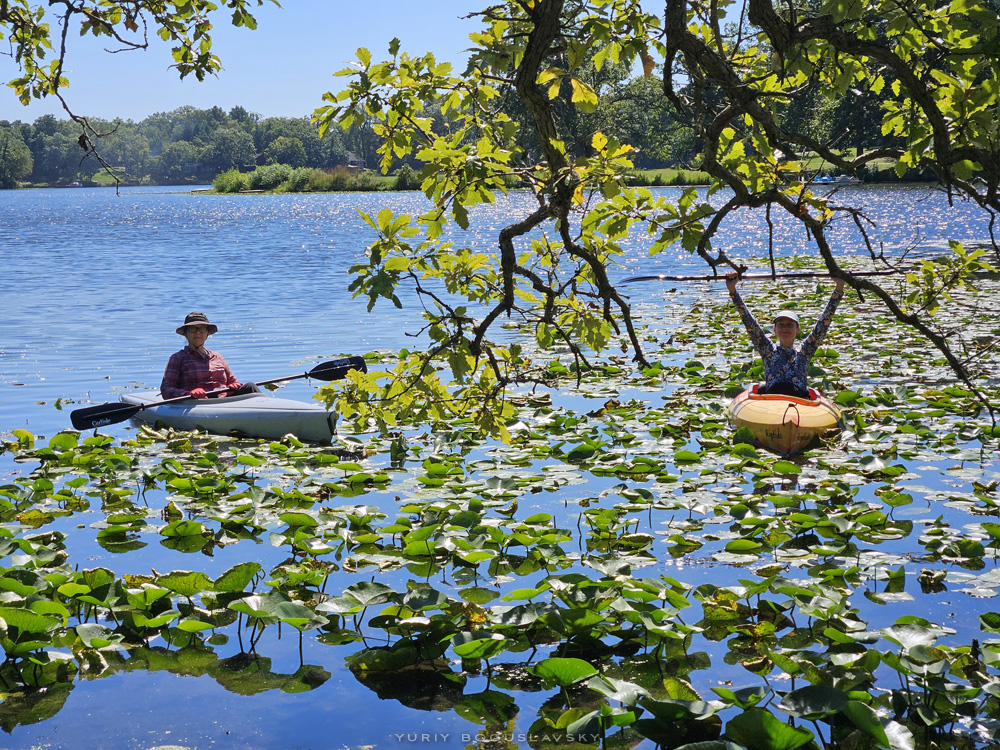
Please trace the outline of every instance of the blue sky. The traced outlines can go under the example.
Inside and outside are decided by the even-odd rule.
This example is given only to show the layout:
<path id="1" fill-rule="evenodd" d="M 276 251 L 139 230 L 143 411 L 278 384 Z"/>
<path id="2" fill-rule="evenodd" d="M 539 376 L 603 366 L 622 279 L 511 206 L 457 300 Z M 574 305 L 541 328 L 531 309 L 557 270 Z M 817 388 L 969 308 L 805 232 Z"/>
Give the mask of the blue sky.
<path id="1" fill-rule="evenodd" d="M 66 67 L 72 85 L 63 94 L 76 113 L 105 118 L 121 117 L 138 121 L 153 113 L 171 110 L 183 105 L 205 108 L 218 105 L 227 111 L 238 104 L 263 116 L 307 116 L 322 103 L 322 93 L 342 88 L 345 80 L 332 75 L 354 59 L 357 47 L 368 47 L 374 59 L 385 59 L 390 39 L 399 37 L 402 50 L 414 55 L 429 51 L 457 66 L 466 59 L 462 52 L 471 46 L 467 35 L 478 28 L 477 20 L 461 18 L 487 5 L 478 0 L 283 0 L 281 9 L 269 4 L 257 9 L 258 30 L 233 29 L 226 14 L 219 15 L 214 28 L 215 50 L 225 68 L 217 77 L 200 83 L 192 76 L 182 82 L 171 68 L 170 47 L 152 38 L 149 50 L 111 54 L 104 50 L 108 43 L 71 36 Z M 11 89 L 0 90 L 0 119 L 32 122 L 44 113 L 67 117 L 55 99 L 22 106 Z M 0 76 L 5 84 L 19 73 L 10 57 L 0 57 Z"/>

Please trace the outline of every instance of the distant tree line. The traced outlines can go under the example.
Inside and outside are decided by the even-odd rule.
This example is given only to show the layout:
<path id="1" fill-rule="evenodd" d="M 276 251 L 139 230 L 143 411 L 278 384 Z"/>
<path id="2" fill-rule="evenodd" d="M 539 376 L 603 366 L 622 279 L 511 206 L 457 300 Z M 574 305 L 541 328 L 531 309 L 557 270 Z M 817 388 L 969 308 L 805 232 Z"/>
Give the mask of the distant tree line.
<path id="1" fill-rule="evenodd" d="M 239 106 L 227 112 L 218 107 L 203 109 L 186 106 L 167 112 L 153 114 L 141 121 L 88 119 L 93 129 L 102 134 L 97 148 L 101 156 L 126 183 L 165 184 L 208 183 L 218 174 L 234 169 L 245 170 L 271 164 L 327 169 L 355 162 L 365 167 L 376 149 L 370 129 L 360 125 L 347 131 L 332 130 L 321 138 L 317 127 L 306 117 L 262 117 Z M 18 121 L 0 121 L 0 188 L 11 188 L 23 183 L 57 185 L 89 181 L 103 166 L 80 147 L 80 124 L 45 114 L 29 124 Z"/>
<path id="2" fill-rule="evenodd" d="M 100 133 L 98 152 L 126 183 L 165 184 L 207 183 L 232 170 L 245 173 L 270 165 L 326 170 L 345 165 L 379 169 L 378 141 L 370 124 L 354 122 L 348 130 L 330 128 L 323 137 L 308 117 L 262 117 L 241 107 L 200 109 L 188 106 L 152 115 L 141 121 L 89 119 L 90 124 Z M 570 154 L 587 156 L 593 133 L 600 131 L 636 148 L 633 158 L 636 168 L 685 167 L 694 161 L 702 146 L 686 113 L 679 113 L 662 93 L 662 84 L 655 76 L 635 75 L 623 66 L 606 64 L 599 71 L 590 63 L 580 76 L 593 94 L 593 106 L 581 106 L 581 92 L 571 90 L 567 82 L 553 84 L 567 90 L 550 91 L 554 113 Z M 80 148 L 80 124 L 46 115 L 30 123 L 0 121 L 0 188 L 16 187 L 19 183 L 59 185 L 87 181 L 102 169 L 96 158 Z M 811 89 L 808 94 L 790 102 L 787 117 L 818 138 L 841 148 L 868 149 L 884 145 L 880 126 L 882 99 L 890 92 L 854 91 L 847 97 L 824 98 Z M 451 114 L 432 104 L 422 113 L 441 136 L 449 132 Z M 516 126 L 525 151 L 542 153 L 535 129 Z M 523 123 L 528 115 L 521 100 L 513 96 L 503 107 L 514 123 Z M 420 162 L 411 156 L 403 162 L 418 171 Z"/>

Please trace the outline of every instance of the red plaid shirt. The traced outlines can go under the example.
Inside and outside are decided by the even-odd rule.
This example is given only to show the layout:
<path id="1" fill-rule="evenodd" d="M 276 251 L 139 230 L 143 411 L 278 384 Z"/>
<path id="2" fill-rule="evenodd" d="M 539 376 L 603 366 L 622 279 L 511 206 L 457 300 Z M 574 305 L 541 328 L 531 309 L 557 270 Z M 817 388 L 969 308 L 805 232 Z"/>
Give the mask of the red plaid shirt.
<path id="1" fill-rule="evenodd" d="M 188 395 L 193 389 L 200 387 L 207 391 L 225 388 L 236 389 L 241 383 L 234 376 L 223 357 L 214 351 L 205 349 L 200 354 L 188 346 L 172 355 L 168 361 L 161 384 L 160 393 L 163 398 L 171 398 Z"/>

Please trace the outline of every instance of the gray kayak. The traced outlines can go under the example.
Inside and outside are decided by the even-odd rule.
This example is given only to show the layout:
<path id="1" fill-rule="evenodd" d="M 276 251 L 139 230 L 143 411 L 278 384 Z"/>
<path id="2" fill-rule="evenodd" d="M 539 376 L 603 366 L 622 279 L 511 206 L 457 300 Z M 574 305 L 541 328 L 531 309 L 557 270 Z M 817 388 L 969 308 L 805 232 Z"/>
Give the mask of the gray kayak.
<path id="1" fill-rule="evenodd" d="M 181 430 L 200 430 L 223 435 L 242 435 L 278 440 L 289 433 L 306 442 L 329 442 L 336 430 L 337 413 L 327 410 L 319 404 L 274 397 L 265 393 L 244 395 L 213 399 L 193 399 L 157 406 L 150 406 L 162 400 L 158 391 L 140 391 L 122 395 L 120 401 L 132 405 L 148 405 L 133 417 L 135 421 L 152 425 L 159 424 Z"/>

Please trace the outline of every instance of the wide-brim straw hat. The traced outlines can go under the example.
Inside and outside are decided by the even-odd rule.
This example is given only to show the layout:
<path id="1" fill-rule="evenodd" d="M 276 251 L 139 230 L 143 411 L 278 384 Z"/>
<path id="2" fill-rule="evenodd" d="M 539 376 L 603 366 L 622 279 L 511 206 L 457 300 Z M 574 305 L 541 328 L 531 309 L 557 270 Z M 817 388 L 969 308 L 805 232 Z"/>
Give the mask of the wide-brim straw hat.
<path id="1" fill-rule="evenodd" d="M 176 333 L 180 335 L 185 335 L 185 328 L 193 326 L 205 326 L 208 330 L 209 335 L 218 332 L 218 327 L 210 322 L 206 315 L 202 312 L 192 312 L 187 315 L 183 324 L 176 329 Z"/>

